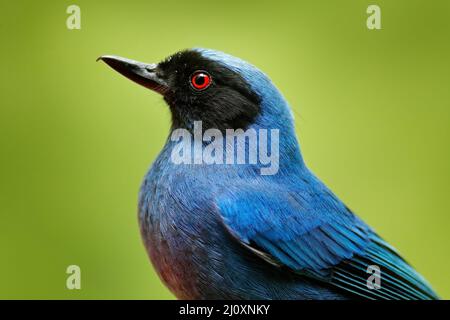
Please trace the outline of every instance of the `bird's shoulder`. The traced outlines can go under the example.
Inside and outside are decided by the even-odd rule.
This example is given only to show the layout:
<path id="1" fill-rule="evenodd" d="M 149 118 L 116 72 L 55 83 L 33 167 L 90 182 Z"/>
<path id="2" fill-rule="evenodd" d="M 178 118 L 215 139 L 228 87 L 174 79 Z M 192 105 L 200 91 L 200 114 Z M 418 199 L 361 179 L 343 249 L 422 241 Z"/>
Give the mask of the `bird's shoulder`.
<path id="1" fill-rule="evenodd" d="M 227 229 L 244 243 L 257 247 L 263 247 L 278 261 L 296 270 L 307 270 L 318 274 L 330 266 L 364 251 L 369 241 L 369 235 L 373 232 L 365 223 L 351 212 L 329 189 L 314 178 L 310 178 L 309 181 L 303 180 L 294 185 L 275 183 L 267 183 L 256 181 L 241 184 L 235 189 L 231 188 L 227 190 L 216 199 L 217 208 Z M 295 253 L 298 259 L 292 259 L 291 255 L 285 252 Z"/>

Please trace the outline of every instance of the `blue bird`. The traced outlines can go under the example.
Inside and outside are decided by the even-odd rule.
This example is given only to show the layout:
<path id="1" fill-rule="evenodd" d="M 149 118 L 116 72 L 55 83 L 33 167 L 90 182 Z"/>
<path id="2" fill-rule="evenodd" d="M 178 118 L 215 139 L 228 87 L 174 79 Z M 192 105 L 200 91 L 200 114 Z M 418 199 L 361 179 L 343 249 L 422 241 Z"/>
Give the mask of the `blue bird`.
<path id="1" fill-rule="evenodd" d="M 300 150 L 289 105 L 268 77 L 254 66 L 240 59 L 215 50 L 196 48 L 176 53 L 158 64 L 147 64 L 115 56 L 103 56 L 99 58 L 115 70 L 137 83 L 161 94 L 170 108 L 172 119 L 170 134 L 165 145 L 144 179 L 139 196 L 139 220 L 142 238 L 150 258 L 161 279 L 179 299 L 408 299 L 417 300 L 438 298 L 427 282 L 386 242 L 372 229 L 359 218 L 320 181 L 305 165 Z M 277 161 L 271 168 L 259 158 L 255 163 L 246 152 L 243 162 L 237 162 L 237 148 L 229 154 L 229 142 L 217 138 L 233 130 L 236 138 L 243 138 L 243 147 L 251 151 L 260 150 L 264 136 L 257 136 L 257 148 L 251 141 L 250 130 L 259 133 L 266 129 L 274 134 L 265 136 Z M 201 161 L 206 151 L 217 139 L 213 161 Z M 192 142 L 201 123 L 201 145 Z M 183 161 L 174 161 L 174 154 L 180 156 Z"/>

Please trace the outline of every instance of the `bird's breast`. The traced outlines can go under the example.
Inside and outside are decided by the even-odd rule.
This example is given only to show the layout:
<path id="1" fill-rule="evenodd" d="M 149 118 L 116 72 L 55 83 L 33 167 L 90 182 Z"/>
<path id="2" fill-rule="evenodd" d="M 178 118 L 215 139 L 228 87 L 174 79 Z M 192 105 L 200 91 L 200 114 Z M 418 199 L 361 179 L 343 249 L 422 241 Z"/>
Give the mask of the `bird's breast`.
<path id="1" fill-rule="evenodd" d="M 139 219 L 142 238 L 152 263 L 160 277 L 164 282 L 178 298 L 189 299 L 197 298 L 199 294 L 196 289 L 201 279 L 205 278 L 204 267 L 210 263 L 208 257 L 214 250 L 211 246 L 216 240 L 215 221 L 210 211 L 205 209 L 209 201 L 207 194 L 200 183 L 178 168 L 171 168 L 162 164 L 157 160 L 147 175 L 141 189 L 139 203 Z"/>

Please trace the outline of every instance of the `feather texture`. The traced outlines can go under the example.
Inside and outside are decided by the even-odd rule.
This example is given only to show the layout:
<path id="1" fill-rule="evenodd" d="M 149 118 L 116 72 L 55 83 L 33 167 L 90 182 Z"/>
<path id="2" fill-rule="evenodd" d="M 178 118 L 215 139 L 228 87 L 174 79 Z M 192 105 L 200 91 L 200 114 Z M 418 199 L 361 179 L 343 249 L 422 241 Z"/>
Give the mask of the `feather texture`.
<path id="1" fill-rule="evenodd" d="M 228 229 L 238 240 L 272 257 L 274 261 L 289 268 L 294 272 L 309 276 L 347 291 L 362 298 L 373 299 L 436 299 L 436 295 L 422 277 L 401 258 L 395 250 L 379 237 L 323 186 L 317 190 L 317 183 L 315 188 L 307 190 L 280 192 L 289 188 L 266 186 L 253 190 L 249 187 L 244 192 L 245 186 L 241 186 L 239 198 L 226 193 L 217 203 L 218 208 Z M 377 266 L 380 271 L 380 289 L 370 289 L 366 283 L 371 273 L 366 272 L 369 266 Z"/>

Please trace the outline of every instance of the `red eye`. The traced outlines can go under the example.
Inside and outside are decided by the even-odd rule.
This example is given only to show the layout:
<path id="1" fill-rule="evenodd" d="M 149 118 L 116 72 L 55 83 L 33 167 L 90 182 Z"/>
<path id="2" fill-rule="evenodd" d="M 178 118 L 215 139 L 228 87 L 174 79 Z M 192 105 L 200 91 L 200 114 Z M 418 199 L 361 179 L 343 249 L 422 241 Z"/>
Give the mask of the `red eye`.
<path id="1" fill-rule="evenodd" d="M 194 89 L 199 91 L 204 90 L 210 86 L 211 82 L 211 77 L 207 72 L 203 71 L 195 71 L 191 77 L 191 85 Z"/>

